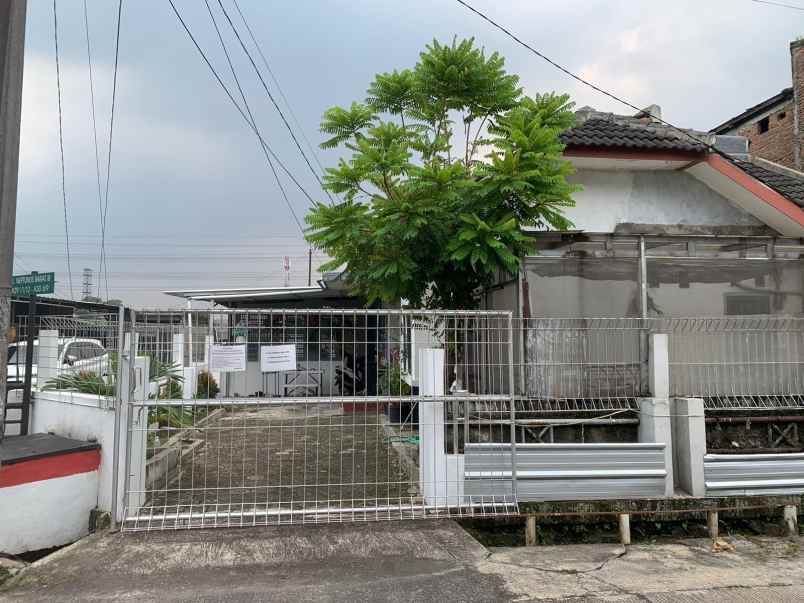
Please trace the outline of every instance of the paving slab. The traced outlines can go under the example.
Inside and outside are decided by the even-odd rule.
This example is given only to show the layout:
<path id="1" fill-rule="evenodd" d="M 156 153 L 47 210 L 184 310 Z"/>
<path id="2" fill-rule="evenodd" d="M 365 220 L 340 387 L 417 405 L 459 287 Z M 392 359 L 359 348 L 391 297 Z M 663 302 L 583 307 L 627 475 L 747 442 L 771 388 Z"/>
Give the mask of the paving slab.
<path id="1" fill-rule="evenodd" d="M 473 567 L 488 552 L 452 521 L 416 522 L 180 531 L 92 536 L 31 566 L 3 596 L 9 600 L 33 600 L 242 601 L 262 600 L 285 601 L 349 601 L 364 600 L 409 601 L 413 600 L 474 601 L 507 600 L 509 596 L 500 577 L 478 573 Z"/>

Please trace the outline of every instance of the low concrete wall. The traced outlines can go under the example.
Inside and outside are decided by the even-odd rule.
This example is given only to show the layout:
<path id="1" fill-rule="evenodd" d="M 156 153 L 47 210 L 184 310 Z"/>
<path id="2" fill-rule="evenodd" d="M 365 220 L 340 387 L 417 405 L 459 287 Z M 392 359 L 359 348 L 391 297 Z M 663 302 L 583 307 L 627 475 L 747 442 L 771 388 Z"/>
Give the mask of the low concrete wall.
<path id="1" fill-rule="evenodd" d="M 102 510 L 110 512 L 112 505 L 114 419 L 114 409 L 105 408 L 106 399 L 93 395 L 70 392 L 45 390 L 34 392 L 31 416 L 31 433 L 49 433 L 84 441 L 97 441 L 101 447 L 101 462 L 98 475 L 97 507 Z"/>
<path id="2" fill-rule="evenodd" d="M 108 513 L 112 510 L 114 470 L 114 433 L 115 413 L 109 398 L 69 391 L 45 390 L 32 392 L 30 433 L 49 433 L 84 441 L 95 441 L 101 446 L 101 460 L 98 476 L 97 508 Z M 130 482 L 132 491 L 144 491 L 147 417 L 134 414 L 135 424 L 132 430 L 131 447 L 132 460 Z M 122 512 L 122 502 L 125 480 L 125 442 L 128 429 L 126 412 L 122 412 L 120 431 L 120 464 L 118 494 L 118 509 Z M 134 399 L 143 399 L 148 383 L 144 376 L 148 374 L 148 357 L 138 357 L 135 366 L 135 382 L 132 387 Z M 127 359 L 123 358 L 124 373 L 123 391 L 127 391 L 128 376 L 126 371 Z"/>
<path id="3" fill-rule="evenodd" d="M 90 471 L 57 478 L 40 480 L 0 489 L 0 552 L 14 555 L 64 545 L 88 535 L 90 514 L 96 505 L 98 486 L 98 471 Z"/>

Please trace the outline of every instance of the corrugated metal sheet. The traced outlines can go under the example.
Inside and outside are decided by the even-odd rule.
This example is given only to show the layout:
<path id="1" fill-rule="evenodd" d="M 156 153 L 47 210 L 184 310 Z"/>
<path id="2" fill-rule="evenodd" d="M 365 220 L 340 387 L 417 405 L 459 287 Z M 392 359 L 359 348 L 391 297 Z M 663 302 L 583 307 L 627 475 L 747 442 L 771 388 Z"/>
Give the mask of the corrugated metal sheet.
<path id="1" fill-rule="evenodd" d="M 631 444 L 520 444 L 516 445 L 517 487 L 517 501 L 572 500 L 644 497 L 660 497 L 664 495 L 666 474 L 664 444 L 635 443 Z M 511 494 L 511 444 L 465 444 L 465 494 L 485 496 Z"/>
<path id="2" fill-rule="evenodd" d="M 743 455 L 705 455 L 704 460 L 704 471 L 707 495 L 719 496 L 732 495 L 753 495 L 798 494 L 804 493 L 804 454 L 745 454 Z"/>

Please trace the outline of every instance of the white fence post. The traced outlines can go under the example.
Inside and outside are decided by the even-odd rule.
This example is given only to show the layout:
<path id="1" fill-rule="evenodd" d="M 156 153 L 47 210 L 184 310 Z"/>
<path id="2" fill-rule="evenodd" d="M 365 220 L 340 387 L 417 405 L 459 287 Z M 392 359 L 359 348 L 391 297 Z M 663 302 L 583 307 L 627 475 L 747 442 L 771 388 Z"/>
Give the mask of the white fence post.
<path id="1" fill-rule="evenodd" d="M 655 333 L 650 335 L 649 356 L 649 384 L 652 397 L 640 399 L 639 404 L 640 408 L 639 441 L 644 442 L 660 443 L 665 445 L 665 464 L 666 468 L 665 491 L 665 496 L 674 496 L 674 462 L 672 424 L 669 397 L 670 393 L 669 338 L 667 334 L 659 334 Z"/>
<path id="2" fill-rule="evenodd" d="M 673 410 L 674 453 L 675 469 L 679 487 L 692 496 L 701 497 L 706 495 L 706 489 L 704 471 L 704 457 L 706 453 L 706 438 L 703 400 L 699 398 L 676 398 L 672 406 Z"/>
<path id="3" fill-rule="evenodd" d="M 650 335 L 649 360 L 649 375 L 650 393 L 653 398 L 665 399 L 669 399 L 670 393 L 669 345 L 669 336 L 666 334 L 659 334 L 655 333 Z"/>
<path id="4" fill-rule="evenodd" d="M 670 405 L 668 399 L 648 398 L 639 399 L 640 410 L 638 434 L 640 443 L 651 443 L 664 444 L 664 461 L 666 473 L 665 480 L 665 496 L 669 497 L 674 495 L 673 454 L 673 442 L 671 426 Z"/>
<path id="5" fill-rule="evenodd" d="M 37 384 L 40 389 L 50 380 L 56 377 L 59 369 L 58 363 L 59 349 L 58 343 L 59 335 L 58 330 L 41 330 L 38 336 L 39 340 L 38 353 Z"/>
<path id="6" fill-rule="evenodd" d="M 440 401 L 421 400 L 419 404 L 420 460 L 420 473 L 419 478 L 421 490 L 426 504 L 438 505 L 446 503 L 446 483 L 442 486 L 439 481 L 443 477 L 445 482 L 447 470 L 444 436 L 444 404 Z M 418 350 L 419 386 L 419 396 L 426 397 L 444 395 L 445 350 L 441 349 L 427 348 Z"/>
<path id="7" fill-rule="evenodd" d="M 184 356 L 184 335 L 180 333 L 174 333 L 172 337 L 172 363 L 181 367 L 185 367 Z"/>

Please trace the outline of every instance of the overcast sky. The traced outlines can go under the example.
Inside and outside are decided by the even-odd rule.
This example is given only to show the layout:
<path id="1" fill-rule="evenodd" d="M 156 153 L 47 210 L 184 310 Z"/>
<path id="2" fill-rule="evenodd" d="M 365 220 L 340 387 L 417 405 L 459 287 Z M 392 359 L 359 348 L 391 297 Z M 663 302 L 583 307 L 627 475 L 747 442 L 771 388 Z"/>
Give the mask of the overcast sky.
<path id="1" fill-rule="evenodd" d="M 268 168 L 259 144 L 205 66 L 165 0 L 125 0 L 123 10 L 106 239 L 110 295 L 136 306 L 176 306 L 177 300 L 159 293 L 165 289 L 283 285 L 282 256 L 291 255 L 291 284 L 307 284 L 306 246 Z M 789 42 L 804 32 L 804 12 L 743 0 L 519 0 L 513 1 L 471 0 L 472 4 L 557 61 L 637 105 L 660 104 L 664 117 L 679 126 L 708 129 L 790 85 Z M 526 92 L 567 91 L 578 105 L 626 113 L 630 111 L 555 70 L 452 0 L 410 0 L 403 2 L 356 0 L 274 2 L 238 0 L 306 136 L 316 147 L 317 158 L 325 165 L 334 165 L 338 152 L 318 150 L 320 114 L 330 106 L 361 100 L 374 73 L 413 66 L 426 42 L 472 36 L 488 50 L 504 54 L 508 70 L 520 76 Z M 69 297 L 59 155 L 57 99 L 52 3 L 48 0 L 28 0 L 15 274 L 36 270 L 57 272 L 57 293 Z M 101 228 L 82 0 L 58 0 L 67 206 L 74 296 L 80 297 L 82 268 L 93 268 L 96 288 Z M 268 143 L 314 198 L 323 196 L 220 12 L 217 0 L 211 0 L 255 116 Z M 108 145 L 117 1 L 87 0 L 103 186 Z M 232 79 L 203 1 L 175 0 L 186 21 L 228 86 Z M 283 178 L 296 213 L 302 218 L 309 204 L 299 190 Z M 230 0 L 222 0 L 243 35 L 247 35 Z M 271 90 L 281 104 L 275 84 L 265 76 Z"/>

